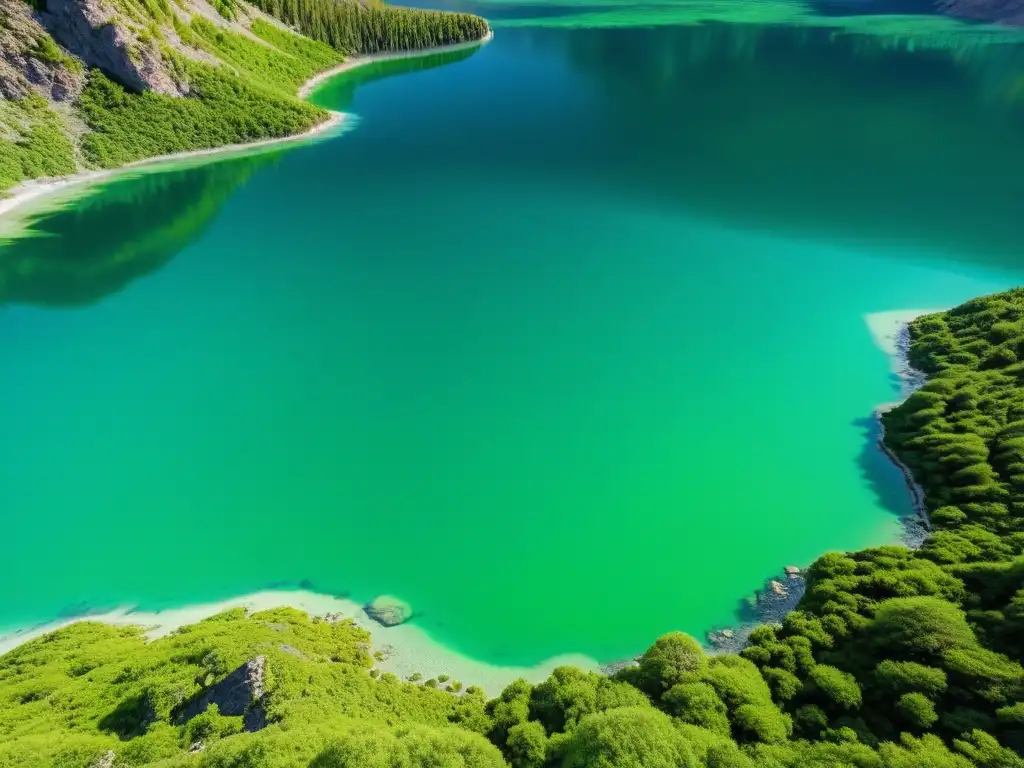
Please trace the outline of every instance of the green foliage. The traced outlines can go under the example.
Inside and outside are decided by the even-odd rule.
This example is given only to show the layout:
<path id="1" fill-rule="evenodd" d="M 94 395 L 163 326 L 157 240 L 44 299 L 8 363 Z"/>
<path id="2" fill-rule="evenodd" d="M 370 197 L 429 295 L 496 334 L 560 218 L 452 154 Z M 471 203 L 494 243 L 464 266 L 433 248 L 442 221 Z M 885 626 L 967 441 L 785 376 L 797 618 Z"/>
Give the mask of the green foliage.
<path id="1" fill-rule="evenodd" d="M 704 682 L 691 682 L 674 685 L 663 697 L 662 704 L 664 711 L 682 722 L 698 726 L 715 732 L 730 735 L 730 724 L 727 714 L 727 708 L 711 685 Z"/>
<path id="2" fill-rule="evenodd" d="M 649 708 L 620 708 L 590 715 L 582 720 L 565 745 L 561 768 L 697 768 L 697 763 L 689 746 L 668 716 Z"/>
<path id="3" fill-rule="evenodd" d="M 858 685 L 854 676 L 827 665 L 820 664 L 815 666 L 810 672 L 809 679 L 816 691 L 823 694 L 822 699 L 830 705 L 844 710 L 854 710 L 860 707 L 862 699 L 861 689 Z"/>
<path id="4" fill-rule="evenodd" d="M 938 719 L 933 703 L 926 697 L 919 693 L 908 693 L 901 696 L 897 703 L 896 708 L 906 722 L 916 729 L 923 730 L 932 726 Z"/>
<path id="5" fill-rule="evenodd" d="M 497 752 L 481 737 L 451 723 L 472 724 L 485 731 L 490 725 L 481 696 L 458 696 L 396 681 L 374 681 L 368 675 L 367 633 L 352 624 L 311 621 L 300 611 L 281 609 L 247 616 L 238 609 L 183 628 L 176 633 L 147 644 L 138 628 L 117 628 L 84 621 L 20 646 L 0 659 L 0 765 L 49 766 L 57 763 L 63 750 L 74 748 L 84 755 L 83 762 L 66 764 L 84 766 L 110 748 L 127 761 L 127 755 L 137 755 L 136 764 L 182 754 L 192 742 L 202 740 L 208 745 L 203 760 L 218 766 L 213 757 L 261 749 L 295 730 L 327 722 L 342 712 L 350 719 L 397 729 L 380 737 L 440 753 L 452 750 L 492 756 L 479 764 L 502 765 Z M 271 734 L 241 734 L 241 717 L 224 717 L 214 707 L 181 724 L 174 717 L 180 706 L 258 654 L 266 658 L 264 702 Z M 322 744 L 312 747 L 308 760 L 327 747 L 332 731 L 324 726 Z M 445 737 L 412 728 L 417 725 L 440 730 Z"/>
<path id="6" fill-rule="evenodd" d="M 22 99 L 11 101 L 0 99 L 0 136 L 9 135 L 14 138 L 0 138 L 0 191 L 27 179 L 50 176 L 60 176 L 73 173 L 76 169 L 73 146 L 63 131 L 62 122 L 58 115 L 49 108 L 45 100 L 35 94 L 31 94 Z"/>
<path id="7" fill-rule="evenodd" d="M 509 761 L 514 768 L 538 768 L 544 764 L 547 748 L 547 735 L 542 725 L 535 721 L 520 723 L 509 729 L 506 742 L 507 753 Z"/>
<path id="8" fill-rule="evenodd" d="M 253 88 L 238 78 L 205 65 L 189 63 L 193 87 L 199 96 L 195 98 L 173 98 L 152 92 L 129 94 L 98 72 L 91 72 L 87 86 L 80 99 L 80 111 L 92 131 L 83 138 L 82 149 L 90 161 L 102 167 L 113 167 L 147 157 L 282 137 L 306 131 L 327 117 L 324 111 L 309 104 Z"/>
<path id="9" fill-rule="evenodd" d="M 875 672 L 876 686 L 883 692 L 898 695 L 905 693 L 918 692 L 933 698 L 944 692 L 947 686 L 947 677 L 943 670 L 911 662 L 899 662 L 888 659 L 879 662 Z"/>
<path id="10" fill-rule="evenodd" d="M 289 97 L 293 96 L 299 86 L 317 72 L 329 68 L 341 61 L 341 56 L 327 45 L 291 34 L 260 20 L 253 22 L 253 33 L 270 44 L 265 45 L 241 34 L 217 27 L 198 14 L 193 16 L 189 31 L 190 44 L 209 52 L 235 69 L 249 83 L 266 87 Z"/>
<path id="11" fill-rule="evenodd" d="M 417 10 L 379 4 L 363 5 L 357 2 L 338 2 L 334 0 L 253 0 L 254 5 L 313 39 L 325 43 L 346 54 L 369 54 L 388 51 L 416 50 L 483 39 L 490 30 L 483 18 L 468 14 Z"/>
<path id="12" fill-rule="evenodd" d="M 638 679 L 641 689 L 652 696 L 657 697 L 679 683 L 693 679 L 706 667 L 707 661 L 703 650 L 696 640 L 680 632 L 674 632 L 661 637 L 640 657 Z"/>

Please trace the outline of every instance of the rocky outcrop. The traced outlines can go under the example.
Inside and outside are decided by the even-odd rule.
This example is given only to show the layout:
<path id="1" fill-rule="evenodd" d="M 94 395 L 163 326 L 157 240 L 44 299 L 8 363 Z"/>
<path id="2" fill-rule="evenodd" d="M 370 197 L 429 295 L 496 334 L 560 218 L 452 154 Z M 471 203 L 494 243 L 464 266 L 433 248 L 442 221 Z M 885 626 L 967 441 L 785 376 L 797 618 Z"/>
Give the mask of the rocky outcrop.
<path id="1" fill-rule="evenodd" d="M 393 596 L 383 595 L 377 597 L 371 602 L 364 606 L 364 610 L 370 618 L 385 626 L 395 626 L 403 623 L 412 617 L 412 609 L 410 605 Z"/>
<path id="2" fill-rule="evenodd" d="M 80 64 L 53 45 L 45 30 L 32 16 L 30 6 L 23 2 L 0 2 L 0 95 L 11 100 L 23 98 L 33 91 L 52 102 L 70 102 L 78 98 L 84 83 L 84 72 Z"/>
<path id="3" fill-rule="evenodd" d="M 55 40 L 90 66 L 97 68 L 135 93 L 150 90 L 167 95 L 182 96 L 188 93 L 188 83 L 178 76 L 162 57 L 157 43 L 145 28 L 118 14 L 113 6 L 106 0 L 48 0 L 46 13 L 39 14 L 42 22 Z"/>
<path id="4" fill-rule="evenodd" d="M 115 762 L 116 756 L 113 750 L 107 750 L 105 753 L 89 764 L 89 768 L 113 768 Z"/>
<path id="5" fill-rule="evenodd" d="M 745 646 L 752 630 L 763 624 L 776 624 L 781 622 L 787 613 L 795 609 L 806 588 L 803 572 L 797 566 L 788 566 L 784 569 L 786 577 L 769 579 L 762 590 L 757 592 L 740 617 L 742 622 L 739 626 L 706 633 L 708 644 L 718 653 L 739 653 Z"/>
<path id="6" fill-rule="evenodd" d="M 222 715 L 231 716 L 243 716 L 244 725 L 247 731 L 257 731 L 266 726 L 266 713 L 263 701 L 266 659 L 262 655 L 249 660 L 227 675 L 224 679 L 208 688 L 195 698 L 183 706 L 174 718 L 179 722 L 184 722 L 206 711 L 210 706 L 215 704 Z"/>

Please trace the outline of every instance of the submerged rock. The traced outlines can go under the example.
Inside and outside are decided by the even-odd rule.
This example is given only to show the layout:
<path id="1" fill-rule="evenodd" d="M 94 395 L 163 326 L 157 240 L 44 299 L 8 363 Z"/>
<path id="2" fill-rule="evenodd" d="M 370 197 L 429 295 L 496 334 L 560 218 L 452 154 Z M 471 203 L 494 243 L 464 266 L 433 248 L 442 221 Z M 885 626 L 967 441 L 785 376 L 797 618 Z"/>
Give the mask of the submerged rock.
<path id="1" fill-rule="evenodd" d="M 410 605 L 395 597 L 383 594 L 364 606 L 364 610 L 370 618 L 385 626 L 395 626 L 403 623 L 412 617 L 412 609 Z"/>

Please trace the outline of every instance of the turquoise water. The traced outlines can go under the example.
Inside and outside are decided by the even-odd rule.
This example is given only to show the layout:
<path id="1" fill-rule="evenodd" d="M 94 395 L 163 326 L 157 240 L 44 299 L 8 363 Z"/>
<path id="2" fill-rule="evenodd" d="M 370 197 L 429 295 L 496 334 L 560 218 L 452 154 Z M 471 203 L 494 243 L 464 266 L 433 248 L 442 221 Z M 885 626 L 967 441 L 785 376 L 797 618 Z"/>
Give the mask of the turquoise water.
<path id="1" fill-rule="evenodd" d="M 732 621 L 741 599 L 787 563 L 806 564 L 823 551 L 893 541 L 909 504 L 899 476 L 873 449 L 868 416 L 896 393 L 885 357 L 872 343 L 862 316 L 875 311 L 948 305 L 1019 282 L 1024 122 L 1014 86 L 1024 74 L 1013 44 L 992 53 L 904 48 L 811 26 L 716 25 L 651 29 L 500 27 L 494 41 L 477 52 L 373 66 L 326 85 L 314 100 L 358 115 L 347 134 L 321 143 L 112 182 L 58 209 L 40 213 L 0 249 L 3 423 L 0 494 L 6 541 L 0 564 L 0 626 L 19 626 L 80 610 L 130 603 L 150 608 L 229 597 L 274 585 L 300 585 L 361 600 L 392 592 L 414 604 L 418 622 L 440 640 L 481 660 L 523 664 L 577 650 L 608 661 L 637 651 L 666 630 L 702 631 Z"/>

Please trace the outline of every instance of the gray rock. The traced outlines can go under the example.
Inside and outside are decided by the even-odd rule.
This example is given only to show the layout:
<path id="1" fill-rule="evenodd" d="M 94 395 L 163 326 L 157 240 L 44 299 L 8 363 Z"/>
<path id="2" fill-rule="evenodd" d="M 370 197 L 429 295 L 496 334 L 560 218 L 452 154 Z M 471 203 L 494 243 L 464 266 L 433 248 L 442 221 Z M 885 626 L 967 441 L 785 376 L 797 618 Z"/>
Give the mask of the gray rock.
<path id="1" fill-rule="evenodd" d="M 304 659 L 306 658 L 305 654 L 300 650 L 294 647 L 287 644 L 278 644 L 278 648 L 284 652 L 298 657 Z"/>
<path id="2" fill-rule="evenodd" d="M 607 663 L 599 667 L 599 672 L 606 676 L 611 676 L 622 670 L 639 666 L 638 657 Z"/>
<path id="3" fill-rule="evenodd" d="M 395 626 L 403 623 L 413 616 L 411 606 L 395 597 L 387 595 L 377 596 L 372 602 L 364 606 L 364 610 L 370 618 L 385 626 Z"/>
<path id="4" fill-rule="evenodd" d="M 212 704 L 216 704 L 221 715 L 230 716 L 245 715 L 246 730 L 258 730 L 266 724 L 266 715 L 261 701 L 264 694 L 265 657 L 261 655 L 246 662 L 230 673 L 221 681 L 211 686 L 182 708 L 176 719 L 180 722 L 186 721 L 205 711 Z M 249 728 L 250 720 L 257 727 Z"/>
<path id="5" fill-rule="evenodd" d="M 789 578 L 793 578 L 797 577 L 801 575 L 801 570 L 798 566 L 788 565 L 784 569 L 785 573 Z"/>
<path id="6" fill-rule="evenodd" d="M 69 57 L 65 60 L 51 60 L 42 58 L 40 54 L 41 41 L 46 37 L 46 32 L 36 19 L 32 16 L 30 6 L 24 2 L 0 3 L 0 94 L 6 99 L 21 99 L 34 90 L 49 101 L 68 102 L 77 98 L 84 86 L 84 74 Z"/>
<path id="7" fill-rule="evenodd" d="M 114 763 L 116 756 L 113 750 L 107 750 L 106 752 L 90 764 L 88 768 L 113 768 Z"/>
<path id="8" fill-rule="evenodd" d="M 55 40 L 89 65 L 97 68 L 129 89 L 138 92 L 150 90 L 173 96 L 188 95 L 188 84 L 175 78 L 169 65 L 164 61 L 157 43 L 147 39 L 141 34 L 144 30 L 135 30 L 130 20 L 118 14 L 115 8 L 104 0 L 48 0 L 46 13 L 40 14 L 40 19 Z"/>

